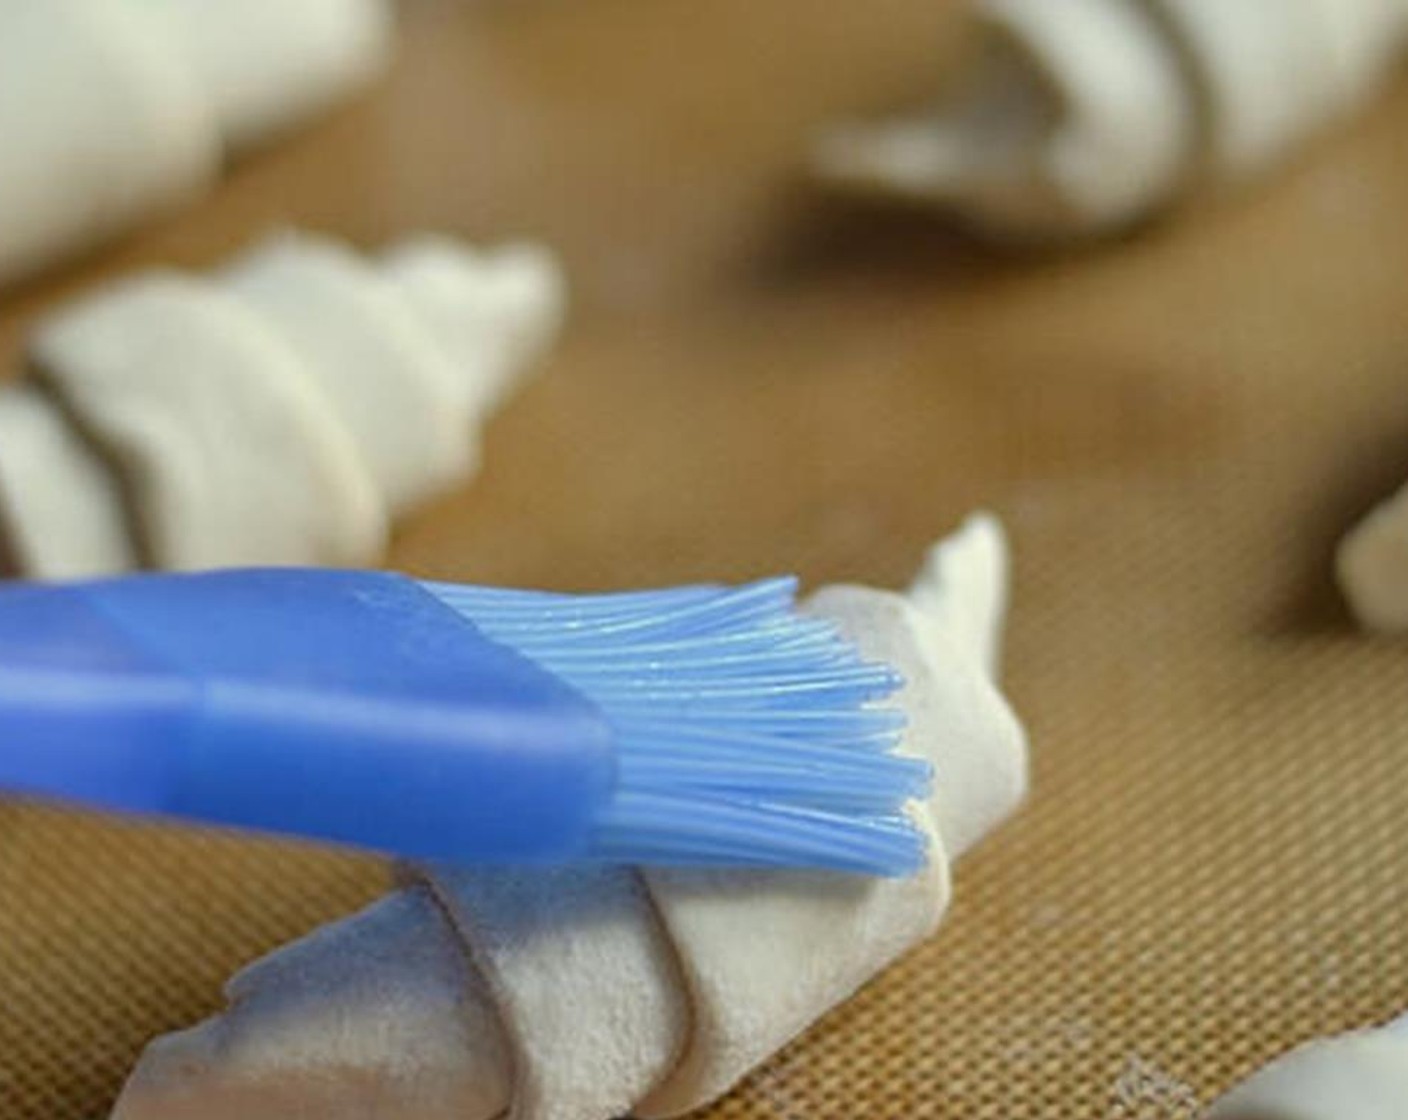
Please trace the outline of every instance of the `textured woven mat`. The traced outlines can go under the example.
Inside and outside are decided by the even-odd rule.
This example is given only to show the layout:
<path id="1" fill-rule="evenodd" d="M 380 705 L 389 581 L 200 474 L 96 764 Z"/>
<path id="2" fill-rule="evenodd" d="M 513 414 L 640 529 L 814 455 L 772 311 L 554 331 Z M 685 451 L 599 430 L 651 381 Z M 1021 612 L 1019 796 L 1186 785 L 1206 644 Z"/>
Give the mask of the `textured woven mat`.
<path id="1" fill-rule="evenodd" d="M 793 197 L 791 154 L 817 119 L 923 84 L 947 22 L 927 3 L 890 0 L 819 26 L 811 0 L 414 6 L 404 67 L 378 98 L 237 175 L 209 205 L 98 264 L 211 259 L 272 221 L 294 217 L 370 240 L 404 225 L 545 231 L 565 249 L 578 283 L 579 325 L 544 378 L 494 426 L 480 482 L 405 525 L 394 562 L 437 576 L 602 587 L 797 568 L 810 578 L 902 582 L 928 542 L 976 504 L 990 503 L 1009 520 L 1019 560 L 1009 680 L 1036 743 L 1036 795 L 1028 811 L 960 868 L 957 902 L 942 933 L 795 1044 L 711 1113 L 738 1120 L 905 1116 L 949 1120 L 1189 1120 L 1200 1103 L 1287 1045 L 1408 1008 L 1408 650 L 1355 636 L 1328 584 L 1334 536 L 1408 472 L 1408 94 L 1401 93 L 1257 199 L 1235 200 L 1079 259 L 996 262 L 920 222 L 843 212 Z M 161 832 L 12 808 L 0 810 L 0 1120 L 97 1120 L 146 1038 L 208 1013 L 224 977 L 243 961 L 374 896 L 385 881 L 377 865 L 269 845 Z M 54 294 L 36 288 L 0 333 Z M 694 65 L 676 58 L 682 28 L 696 48 Z"/>

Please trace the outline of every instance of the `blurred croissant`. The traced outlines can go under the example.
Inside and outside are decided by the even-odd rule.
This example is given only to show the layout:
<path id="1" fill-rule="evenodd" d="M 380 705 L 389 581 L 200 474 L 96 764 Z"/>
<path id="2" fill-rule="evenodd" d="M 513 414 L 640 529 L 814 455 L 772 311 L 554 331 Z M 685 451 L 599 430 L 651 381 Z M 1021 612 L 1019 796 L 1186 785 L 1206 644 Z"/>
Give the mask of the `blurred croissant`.
<path id="1" fill-rule="evenodd" d="M 1276 165 L 1316 133 L 1359 108 L 1380 89 L 1408 39 L 1407 0 L 974 0 L 983 49 L 959 94 L 949 103 L 901 120 L 836 126 L 821 137 L 812 155 L 820 179 L 838 187 L 938 204 L 1003 239 L 1064 239 L 1115 232 L 1171 205 L 1196 186 L 1239 183 Z"/>
<path id="2" fill-rule="evenodd" d="M 414 237 L 374 261 L 331 239 L 286 233 L 253 248 L 214 277 L 157 271 L 118 281 L 55 310 L 37 324 L 25 348 L 31 379 L 0 389 L 0 541 L 13 569 L 35 578 L 78 578 L 152 567 L 171 570 L 264 564 L 368 565 L 382 555 L 390 519 L 474 472 L 480 425 L 557 332 L 565 299 L 558 265 L 545 251 L 527 244 L 479 252 L 448 238 Z"/>
<path id="3" fill-rule="evenodd" d="M 389 0 L 0 0 L 0 254 L 0 285 L 69 257 L 195 197 L 211 185 L 227 155 L 259 145 L 322 110 L 379 74 L 390 58 L 393 24 Z"/>

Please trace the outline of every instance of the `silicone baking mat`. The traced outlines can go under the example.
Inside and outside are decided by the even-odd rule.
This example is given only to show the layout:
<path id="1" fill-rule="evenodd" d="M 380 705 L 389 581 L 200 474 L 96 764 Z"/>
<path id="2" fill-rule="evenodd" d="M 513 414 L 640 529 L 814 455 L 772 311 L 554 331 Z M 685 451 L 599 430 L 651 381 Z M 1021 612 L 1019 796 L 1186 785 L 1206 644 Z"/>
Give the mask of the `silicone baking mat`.
<path id="1" fill-rule="evenodd" d="M 422 575 L 581 589 L 799 570 L 807 579 L 902 583 L 929 542 L 976 505 L 992 505 L 1010 524 L 1018 566 L 1008 679 L 1035 743 L 1035 794 L 1027 810 L 960 868 L 957 901 L 942 933 L 777 1057 L 711 1113 L 736 1120 L 906 1116 L 948 1120 L 1179 1119 L 1270 1056 L 1309 1036 L 1364 1024 L 1408 1006 L 1408 649 L 1358 637 L 1335 600 L 1328 567 L 1336 534 L 1408 475 L 1408 94 L 1402 89 L 1346 134 L 1327 140 L 1264 192 L 1221 200 L 1104 249 L 1059 257 L 991 256 L 919 215 L 886 215 L 829 204 L 798 187 L 797 151 L 821 119 L 938 86 L 957 21 L 953 10 L 921 0 L 821 7 L 808 0 L 580 0 L 518 3 L 409 5 L 401 64 L 374 97 L 236 172 L 207 203 L 60 280 L 16 294 L 0 326 L 10 342 L 50 300 L 107 272 L 163 259 L 202 266 L 278 222 L 300 222 L 374 244 L 403 228 L 444 227 L 482 238 L 533 234 L 561 246 L 576 284 L 577 320 L 543 375 L 492 427 L 479 480 L 404 525 L 391 562 Z M 0 811 L 0 1119 L 91 1120 L 103 1114 L 144 1041 L 215 1009 L 222 979 L 244 961 L 376 895 L 386 878 L 377 864 L 268 844 L 123 826 L 13 806 Z"/>

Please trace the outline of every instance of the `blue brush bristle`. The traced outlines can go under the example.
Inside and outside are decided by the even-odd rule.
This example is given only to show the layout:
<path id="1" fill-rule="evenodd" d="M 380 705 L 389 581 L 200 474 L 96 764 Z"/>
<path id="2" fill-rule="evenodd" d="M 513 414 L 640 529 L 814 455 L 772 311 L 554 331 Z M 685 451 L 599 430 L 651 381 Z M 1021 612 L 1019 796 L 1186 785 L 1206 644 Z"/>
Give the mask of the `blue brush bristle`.
<path id="1" fill-rule="evenodd" d="M 927 859 L 925 837 L 902 812 L 905 801 L 926 795 L 932 775 L 926 762 L 893 754 L 903 732 L 904 714 L 889 701 L 903 682 L 889 666 L 866 662 L 832 623 L 796 612 L 796 580 L 782 577 L 736 588 L 697 586 L 658 591 L 583 596 L 431 584 L 429 590 L 471 620 L 489 638 L 513 647 L 575 688 L 603 711 L 614 732 L 619 762 L 617 793 L 597 823 L 593 857 L 610 862 L 830 867 L 837 870 L 888 875 L 913 874 Z"/>

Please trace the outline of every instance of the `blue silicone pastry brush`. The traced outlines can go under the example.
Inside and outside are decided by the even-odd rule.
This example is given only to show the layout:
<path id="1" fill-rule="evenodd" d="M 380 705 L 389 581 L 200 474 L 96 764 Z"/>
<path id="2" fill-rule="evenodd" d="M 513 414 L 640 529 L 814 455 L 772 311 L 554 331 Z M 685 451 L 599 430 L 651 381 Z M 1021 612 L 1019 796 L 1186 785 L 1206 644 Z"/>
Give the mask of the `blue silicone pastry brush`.
<path id="1" fill-rule="evenodd" d="M 927 859 L 923 837 L 902 812 L 906 800 L 926 794 L 928 764 L 893 753 L 905 722 L 892 697 L 901 682 L 892 668 L 866 662 L 832 624 L 795 611 L 795 580 L 584 596 L 421 583 L 394 574 L 294 569 L 259 569 L 0 588 L 0 791 L 109 810 L 325 840 L 422 860 L 525 864 L 591 862 L 735 866 L 808 866 L 879 875 L 911 874 Z"/>

